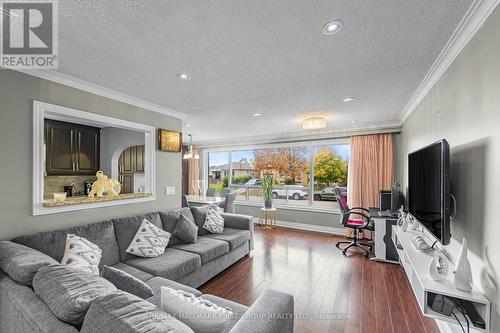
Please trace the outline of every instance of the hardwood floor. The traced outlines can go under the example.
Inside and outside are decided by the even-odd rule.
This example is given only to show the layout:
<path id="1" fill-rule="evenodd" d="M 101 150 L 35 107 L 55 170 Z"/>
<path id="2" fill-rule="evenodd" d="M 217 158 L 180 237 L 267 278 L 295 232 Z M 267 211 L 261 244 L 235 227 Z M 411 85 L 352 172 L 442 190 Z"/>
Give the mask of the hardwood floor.
<path id="1" fill-rule="evenodd" d="M 401 266 L 370 261 L 355 250 L 350 251 L 346 257 L 335 247 L 335 243 L 340 237 L 281 228 L 271 231 L 263 231 L 256 226 L 255 248 L 250 255 L 242 259 L 200 288 L 202 292 L 219 296 L 250 306 L 265 288 L 272 288 L 292 293 L 295 300 L 295 332 L 356 332 L 403 333 L 407 332 L 438 333 L 439 331 L 434 321 L 421 315 L 408 281 Z"/>

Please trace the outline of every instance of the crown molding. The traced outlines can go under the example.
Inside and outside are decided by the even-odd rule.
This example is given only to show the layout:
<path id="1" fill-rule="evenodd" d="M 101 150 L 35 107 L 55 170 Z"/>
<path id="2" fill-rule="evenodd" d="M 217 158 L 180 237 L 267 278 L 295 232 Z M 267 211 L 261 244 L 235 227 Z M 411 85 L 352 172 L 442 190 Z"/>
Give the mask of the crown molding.
<path id="1" fill-rule="evenodd" d="M 156 112 L 179 119 L 184 119 L 188 117 L 187 114 L 170 109 L 157 104 L 146 101 L 142 99 L 125 94 L 96 84 L 70 76 L 53 70 L 34 69 L 24 70 L 19 69 L 15 71 L 67 86 L 98 95 L 104 97 L 128 104 L 145 109 Z"/>
<path id="2" fill-rule="evenodd" d="M 424 78 L 402 111 L 400 116 L 401 122 L 404 122 L 428 93 L 475 34 L 500 2 L 500 0 L 475 0 L 464 16 L 452 35 Z"/>

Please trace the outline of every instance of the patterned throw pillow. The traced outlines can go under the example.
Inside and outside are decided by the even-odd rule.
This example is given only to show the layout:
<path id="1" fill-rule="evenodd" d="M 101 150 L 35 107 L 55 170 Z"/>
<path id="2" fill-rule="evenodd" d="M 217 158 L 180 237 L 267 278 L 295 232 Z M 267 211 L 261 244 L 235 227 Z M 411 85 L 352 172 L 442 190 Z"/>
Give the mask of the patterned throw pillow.
<path id="1" fill-rule="evenodd" d="M 213 207 L 209 207 L 206 216 L 205 222 L 203 226 L 203 228 L 211 233 L 223 233 L 224 227 L 224 217 L 220 214 L 218 210 Z"/>
<path id="2" fill-rule="evenodd" d="M 76 268 L 81 269 L 93 274 L 99 275 L 99 268 L 98 266 L 101 259 L 102 251 L 97 245 L 82 237 L 72 234 L 67 234 L 64 254 L 61 263 Z"/>
<path id="3" fill-rule="evenodd" d="M 146 258 L 157 257 L 163 254 L 172 234 L 157 227 L 147 220 L 145 218 L 142 223 L 128 248 L 127 248 L 126 252 L 137 256 Z"/>

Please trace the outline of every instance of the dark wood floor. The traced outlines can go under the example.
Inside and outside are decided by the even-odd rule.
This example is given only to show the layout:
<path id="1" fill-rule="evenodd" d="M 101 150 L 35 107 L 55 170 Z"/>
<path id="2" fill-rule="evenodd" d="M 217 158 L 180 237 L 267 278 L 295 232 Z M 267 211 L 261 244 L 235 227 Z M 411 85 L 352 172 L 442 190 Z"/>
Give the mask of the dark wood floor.
<path id="1" fill-rule="evenodd" d="M 370 261 L 352 249 L 346 258 L 335 246 L 335 242 L 341 238 L 329 235 L 305 232 L 281 228 L 271 231 L 263 231 L 256 226 L 255 251 L 201 287 L 202 292 L 220 296 L 250 306 L 265 288 L 273 288 L 294 294 L 296 315 L 304 317 L 295 319 L 295 332 L 353 332 L 438 333 L 439 331 L 433 320 L 422 316 L 403 270 L 400 266 Z M 318 314 L 327 319 L 315 318 Z"/>

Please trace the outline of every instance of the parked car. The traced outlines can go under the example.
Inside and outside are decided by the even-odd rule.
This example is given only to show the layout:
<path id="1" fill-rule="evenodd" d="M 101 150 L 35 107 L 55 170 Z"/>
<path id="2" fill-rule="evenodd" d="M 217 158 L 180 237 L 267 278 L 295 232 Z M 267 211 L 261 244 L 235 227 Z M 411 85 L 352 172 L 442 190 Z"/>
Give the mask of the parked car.
<path id="1" fill-rule="evenodd" d="M 317 201 L 336 201 L 336 198 L 333 189 L 335 188 L 333 187 L 330 187 L 326 188 L 321 191 L 316 191 L 314 194 L 314 200 Z M 345 187 L 339 187 L 342 193 L 345 195 L 347 194 L 347 188 Z"/>
<path id="2" fill-rule="evenodd" d="M 250 186 L 260 186 L 261 184 L 261 180 L 259 179 L 251 179 L 245 183 L 245 185 Z"/>
<path id="3" fill-rule="evenodd" d="M 275 198 L 286 197 L 288 192 L 288 198 L 291 198 L 295 200 L 301 200 L 307 198 L 308 194 L 309 194 L 306 187 L 298 185 L 285 185 L 278 188 L 274 189 L 272 193 L 272 197 Z"/>

